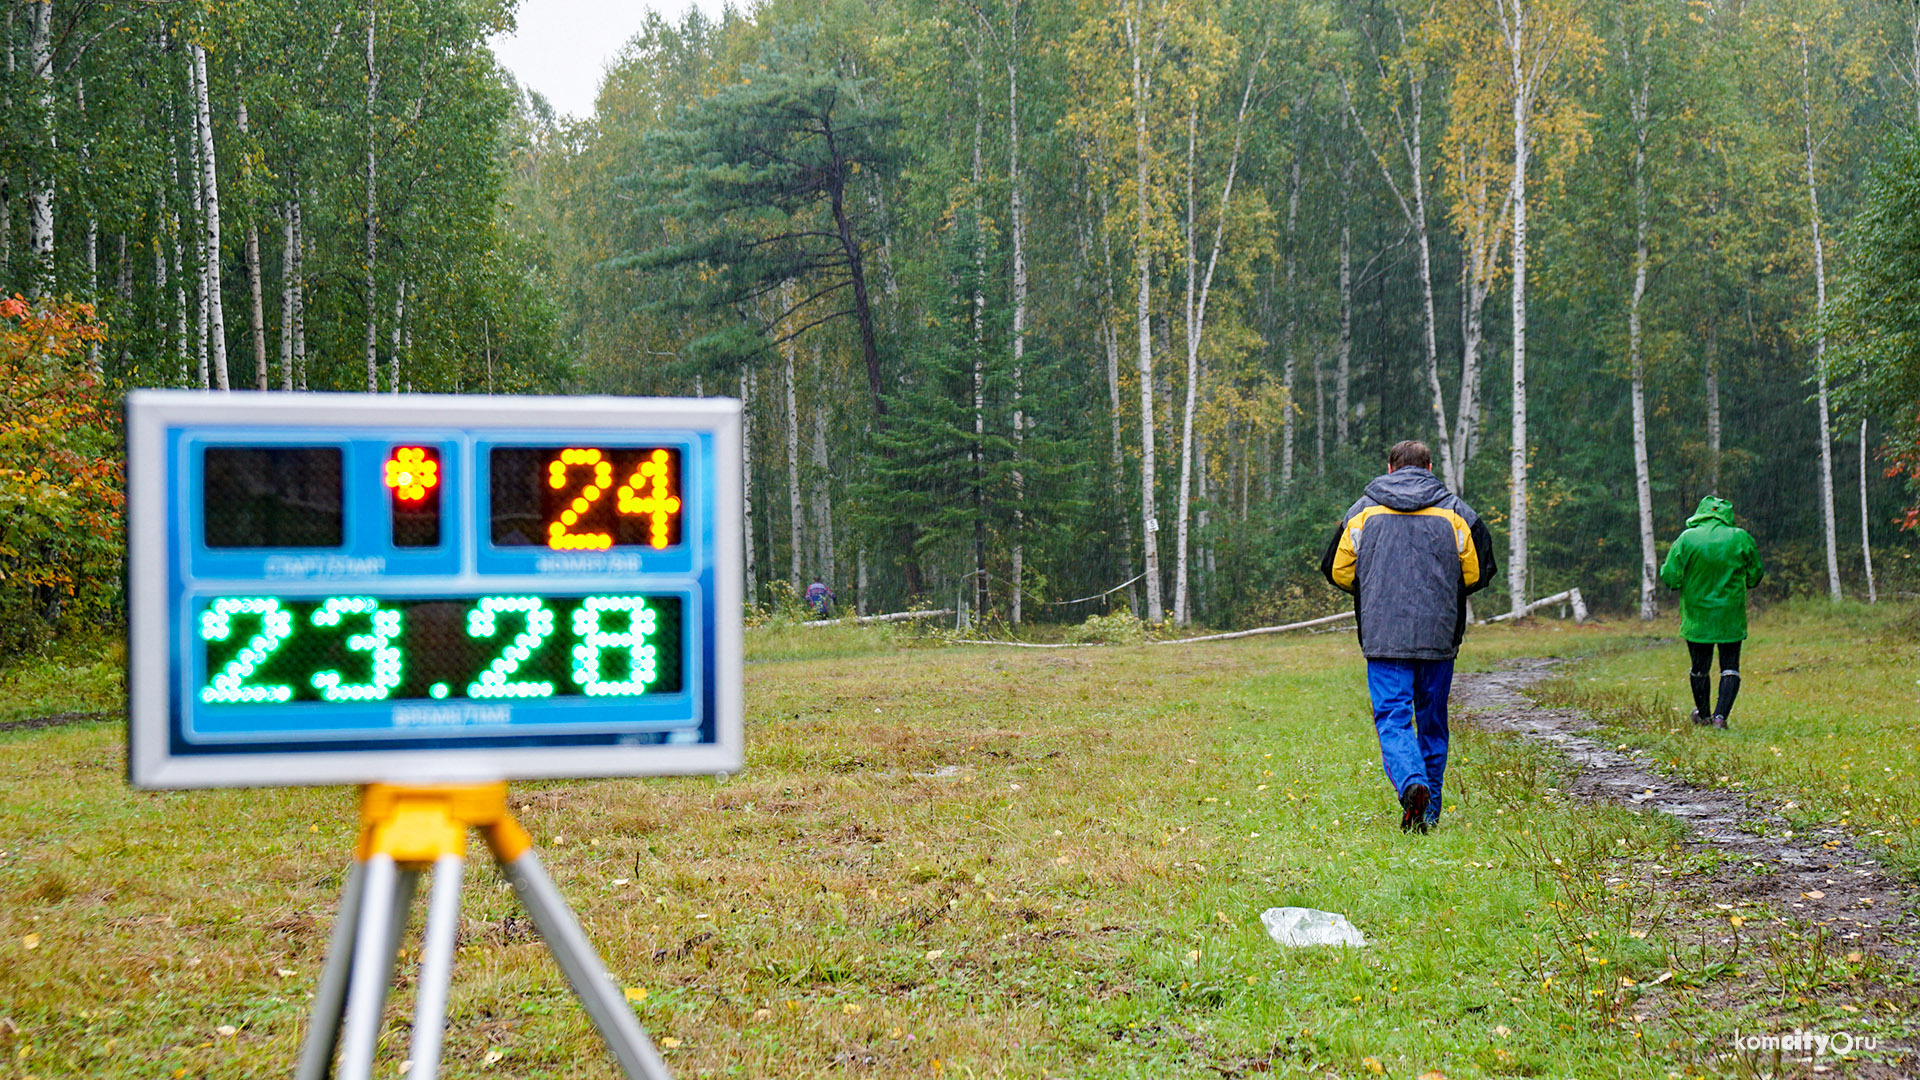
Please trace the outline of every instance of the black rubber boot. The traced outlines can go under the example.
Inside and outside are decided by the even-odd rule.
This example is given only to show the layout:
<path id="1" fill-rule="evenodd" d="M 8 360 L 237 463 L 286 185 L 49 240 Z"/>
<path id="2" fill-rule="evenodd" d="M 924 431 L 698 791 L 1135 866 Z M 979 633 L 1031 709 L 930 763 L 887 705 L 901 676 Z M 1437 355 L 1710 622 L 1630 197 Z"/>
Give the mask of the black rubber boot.
<path id="1" fill-rule="evenodd" d="M 1715 726 L 1724 726 L 1736 699 L 1740 684 L 1740 674 L 1736 671 L 1723 671 L 1720 678 L 1718 707 L 1714 715 L 1721 721 Z"/>
<path id="2" fill-rule="evenodd" d="M 1712 714 L 1710 693 L 1711 683 L 1709 674 L 1702 672 L 1690 672 L 1689 676 L 1695 708 L 1691 718 L 1695 724 L 1707 724 Z"/>

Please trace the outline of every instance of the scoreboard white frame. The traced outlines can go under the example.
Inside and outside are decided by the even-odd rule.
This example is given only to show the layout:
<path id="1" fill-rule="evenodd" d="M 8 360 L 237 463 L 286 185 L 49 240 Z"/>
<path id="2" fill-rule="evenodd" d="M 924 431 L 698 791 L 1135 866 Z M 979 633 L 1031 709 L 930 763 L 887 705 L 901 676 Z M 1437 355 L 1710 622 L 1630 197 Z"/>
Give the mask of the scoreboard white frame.
<path id="1" fill-rule="evenodd" d="M 505 397 L 254 392 L 136 391 L 126 397 L 127 494 L 128 764 L 130 782 L 145 789 L 364 783 L 418 784 L 487 782 L 517 779 L 709 774 L 737 772 L 743 759 L 741 414 L 738 400 L 725 398 Z M 651 428 L 711 434 L 713 451 L 712 587 L 713 653 L 703 671 L 713 685 L 715 742 L 694 744 L 398 748 L 387 750 L 260 752 L 182 755 L 171 753 L 171 639 L 184 612 L 169 611 L 169 493 L 174 490 L 167 432 L 182 427 L 363 428 L 405 442 L 416 429 L 459 429 L 480 435 L 563 428 L 581 445 L 628 443 Z M 645 582 L 612 573 L 595 575 L 588 587 L 645 589 Z M 582 577 L 555 575 L 555 591 L 581 587 Z M 687 543 L 698 543 L 698 524 L 689 520 L 682 534 Z M 690 632 L 704 614 L 685 612 Z M 485 520 L 471 520 L 466 527 L 483 531 Z"/>

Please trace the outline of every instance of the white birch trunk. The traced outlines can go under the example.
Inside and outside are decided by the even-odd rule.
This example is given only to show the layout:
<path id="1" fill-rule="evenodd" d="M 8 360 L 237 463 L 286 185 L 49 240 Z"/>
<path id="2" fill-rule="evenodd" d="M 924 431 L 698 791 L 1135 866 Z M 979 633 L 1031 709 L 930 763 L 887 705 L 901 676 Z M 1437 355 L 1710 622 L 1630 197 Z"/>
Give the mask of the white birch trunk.
<path id="1" fill-rule="evenodd" d="M 1877 590 L 1873 568 L 1870 529 L 1867 480 L 1867 420 L 1862 418 L 1859 431 L 1859 479 L 1861 542 L 1864 572 L 1869 603 L 1877 603 Z"/>
<path id="2" fill-rule="evenodd" d="M 364 179 L 364 215 L 363 286 L 365 293 L 364 357 L 366 369 L 366 392 L 374 393 L 378 391 L 376 242 L 377 238 L 377 181 L 374 129 L 374 112 L 379 80 L 375 57 L 375 12 L 370 2 L 367 17 L 364 57 L 366 72 L 364 127 L 365 146 Z"/>
<path id="3" fill-rule="evenodd" d="M 171 248 L 171 278 L 174 284 L 174 324 L 172 338 L 175 351 L 177 385 L 188 386 L 188 343 L 186 333 L 187 305 L 185 289 L 185 272 L 181 225 L 178 212 L 170 210 L 167 215 L 167 235 Z M 171 191 L 178 191 L 181 186 L 176 139 L 168 139 L 168 159 Z M 162 270 L 158 275 L 158 290 L 163 297 L 169 275 L 165 271 L 160 239 L 156 237 L 156 261 L 163 263 Z M 168 128 L 172 129 L 176 118 L 170 106 L 167 110 Z"/>
<path id="4" fill-rule="evenodd" d="M 1101 222 L 1099 230 L 1104 263 L 1105 305 L 1102 314 L 1101 329 L 1104 340 L 1110 412 L 1110 460 L 1117 507 L 1121 526 L 1124 577 L 1131 582 L 1135 575 L 1132 553 L 1131 515 L 1126 512 L 1123 424 L 1119 370 L 1119 346 L 1114 318 L 1118 308 L 1113 286 L 1114 269 L 1110 236 L 1104 225 L 1111 213 L 1104 187 L 1101 192 Z M 1128 584 L 1127 591 L 1129 610 L 1137 616 L 1140 609 L 1139 591 L 1136 584 Z"/>
<path id="5" fill-rule="evenodd" d="M 868 549 L 863 545 L 858 548 L 856 559 L 856 616 L 865 616 L 870 612 L 867 598 L 868 586 Z"/>
<path id="6" fill-rule="evenodd" d="M 1437 345 L 1437 325 L 1429 232 L 1427 224 L 1424 154 L 1419 128 L 1423 104 L 1419 86 L 1415 83 L 1413 98 L 1414 137 L 1409 141 L 1410 184 L 1416 228 L 1418 266 L 1422 292 L 1423 339 L 1426 361 L 1426 373 L 1435 428 L 1438 434 L 1440 465 L 1443 476 L 1456 476 L 1458 472 L 1439 372 Z"/>
<path id="7" fill-rule="evenodd" d="M 115 292 L 116 304 L 115 313 L 124 326 L 132 323 L 133 267 L 129 257 L 129 247 L 126 232 L 116 233 L 117 269 Z M 128 369 L 130 347 L 127 336 L 122 334 L 116 354 L 118 368 L 124 374 Z"/>
<path id="8" fill-rule="evenodd" d="M 752 379 L 749 372 L 743 369 L 739 377 L 742 424 L 741 429 L 743 560 L 746 605 L 750 608 L 757 603 L 757 588 L 753 522 L 753 407 L 755 396 L 752 391 Z"/>
<path id="9" fill-rule="evenodd" d="M 281 389 L 289 392 L 293 387 L 293 318 L 297 237 L 291 203 L 283 208 L 283 243 L 281 255 L 280 347 Z"/>
<path id="10" fill-rule="evenodd" d="M 1185 626 L 1191 622 L 1191 607 L 1188 587 L 1189 501 L 1194 460 L 1194 425 L 1197 389 L 1200 379 L 1200 355 L 1211 283 L 1220 258 L 1240 153 L 1244 144 L 1244 127 L 1257 71 L 1264 61 L 1264 51 L 1252 62 L 1234 126 L 1235 138 L 1221 192 L 1210 253 L 1203 272 L 1198 269 L 1195 185 L 1197 138 L 1197 104 L 1189 115 L 1187 247 L 1186 333 L 1186 394 L 1182 425 L 1182 451 L 1176 569 L 1176 621 Z M 1297 159 L 1295 165 L 1295 188 L 1299 187 Z M 1199 276 L 1197 296 L 1194 279 Z"/>
<path id="11" fill-rule="evenodd" d="M 12 218 L 12 201 L 13 193 L 9 177 L 0 176 L 0 279 L 11 280 L 13 223 Z M 4 108 L 7 115 L 12 115 L 14 103 L 12 85 L 17 72 L 15 38 L 15 5 L 7 5 L 5 17 L 5 68 L 7 77 L 5 86 L 0 89 L 0 108 Z M 164 289 L 164 273 L 160 286 Z M 164 321 L 161 334 L 164 340 Z"/>
<path id="12" fill-rule="evenodd" d="M 1187 345 L 1180 453 L 1180 476 L 1176 509 L 1177 515 L 1173 619 L 1177 625 L 1189 625 L 1191 621 L 1189 582 L 1189 530 L 1194 449 L 1194 418 L 1198 380 L 1198 337 L 1195 323 L 1197 274 L 1196 229 L 1196 195 L 1198 98 L 1190 105 L 1186 180 L 1184 325 Z"/>
<path id="13" fill-rule="evenodd" d="M 1312 363 L 1315 392 L 1315 472 L 1317 477 L 1324 477 L 1326 469 L 1326 398 L 1324 357 L 1320 348 L 1316 347 L 1312 356 Z"/>
<path id="14" fill-rule="evenodd" d="M 1647 285 L 1649 257 L 1649 216 L 1646 178 L 1648 129 L 1650 121 L 1650 75 L 1637 70 L 1631 51 L 1624 54 L 1630 71 L 1639 79 L 1631 91 L 1630 106 L 1634 123 L 1633 190 L 1636 218 L 1634 273 L 1629 309 L 1629 339 L 1634 457 L 1641 557 L 1640 618 L 1648 622 L 1657 616 L 1657 560 L 1655 544 L 1647 433 L 1641 308 Z"/>
<path id="15" fill-rule="evenodd" d="M 404 339 L 403 333 L 407 287 L 406 277 L 402 276 L 396 284 L 393 320 L 390 332 L 389 373 L 389 393 L 401 393 L 402 379 L 402 362 L 401 355 Z"/>
<path id="16" fill-rule="evenodd" d="M 208 261 L 207 232 L 200 223 L 204 222 L 204 174 L 200 161 L 200 148 L 197 136 L 197 121 L 193 121 L 194 132 L 189 144 L 188 162 L 191 174 L 191 207 L 195 221 L 194 245 L 196 277 L 194 297 L 195 303 L 194 349 L 197 386 L 204 390 L 211 388 L 208 342 L 209 304 L 207 272 Z M 191 76 L 192 66 L 189 61 L 190 85 L 195 81 Z"/>
<path id="17" fill-rule="evenodd" d="M 1826 306 L 1826 285 L 1824 267 L 1824 252 L 1816 175 L 1816 146 L 1812 129 L 1812 97 L 1809 46 L 1804 32 L 1800 37 L 1803 83 L 1802 114 L 1810 230 L 1814 261 L 1816 293 L 1815 347 L 1821 479 L 1820 492 L 1825 550 L 1831 600 L 1843 599 L 1838 566 L 1829 387 L 1825 358 L 1826 344 L 1823 330 Z"/>
<path id="18" fill-rule="evenodd" d="M 305 260 L 311 251 L 311 241 L 304 230 L 304 214 L 301 203 L 297 198 L 293 205 L 295 249 L 293 326 L 294 340 L 294 376 L 296 388 L 303 391 L 308 389 L 306 362 L 305 314 L 306 293 L 304 271 Z"/>
<path id="19" fill-rule="evenodd" d="M 256 363 L 256 389 L 263 391 L 269 387 L 269 363 L 267 350 L 263 295 L 262 266 L 258 233 L 257 204 L 249 196 L 247 210 L 247 227 L 245 247 L 245 258 L 250 294 L 250 311 L 252 344 Z M 238 103 L 236 121 L 238 131 L 243 137 L 249 135 L 249 118 L 244 99 Z M 250 156 L 243 153 L 243 177 L 251 177 Z"/>
<path id="20" fill-rule="evenodd" d="M 1910 51 L 1904 62 L 1904 70 L 1899 71 L 1900 78 L 1914 93 L 1915 124 L 1920 127 L 1920 2 L 1908 0 L 1906 16 Z"/>
<path id="21" fill-rule="evenodd" d="M 1511 211 L 1512 408 L 1511 413 L 1509 548 L 1508 579 L 1511 612 L 1525 611 L 1528 574 L 1528 460 L 1526 358 L 1527 210 L 1526 177 L 1530 154 L 1531 85 L 1525 61 L 1528 30 L 1526 0 L 1500 0 L 1502 11 L 1511 15 L 1504 26 L 1511 64 L 1513 119 L 1513 166 L 1510 191 Z"/>
<path id="22" fill-rule="evenodd" d="M 973 567 L 969 582 L 973 591 L 972 601 L 975 620 L 984 619 L 989 609 L 989 583 L 985 561 L 986 536 L 984 474 L 984 444 L 986 428 L 984 407 L 985 313 L 985 229 L 983 195 L 984 171 L 984 74 L 976 63 L 971 191 L 973 203 L 973 232 L 974 288 L 971 313 L 973 439 L 969 450 L 973 520 Z"/>
<path id="23" fill-rule="evenodd" d="M 813 411 L 812 438 L 814 539 L 816 548 L 816 567 L 822 581 L 834 587 L 836 576 L 833 521 L 829 481 L 830 477 L 826 433 L 826 409 L 817 405 Z M 828 398 L 821 392 L 816 401 L 824 402 Z"/>
<path id="24" fill-rule="evenodd" d="M 1019 0 L 1012 0 L 1009 11 L 1009 40 L 1007 70 L 1009 81 L 1009 184 L 1012 272 L 1013 469 L 1011 475 L 1013 494 L 1013 531 L 1011 556 L 1010 623 L 1017 627 L 1023 622 L 1024 520 L 1024 474 L 1020 467 L 1024 439 L 1025 417 L 1023 408 L 1024 372 L 1029 282 L 1025 255 L 1026 219 L 1020 167 L 1019 78 Z"/>
<path id="25" fill-rule="evenodd" d="M 29 178 L 29 221 L 30 295 L 37 300 L 52 295 L 55 287 L 53 260 L 55 181 L 51 170 L 44 167 L 33 171 Z M 41 0 L 29 5 L 30 29 L 29 51 L 30 75 L 40 83 L 37 118 L 47 156 L 51 158 L 57 138 L 53 122 L 52 0 Z"/>
<path id="26" fill-rule="evenodd" d="M 208 322 L 206 330 L 214 388 L 223 391 L 230 389 L 225 331 L 221 263 L 222 259 L 221 223 L 216 152 L 211 119 L 210 94 L 204 47 L 191 43 L 189 49 L 193 69 L 199 166 L 202 172 L 201 186 L 204 200 L 203 226 L 205 238 L 205 287 Z"/>
<path id="27" fill-rule="evenodd" d="M 1341 175 L 1341 225 L 1339 259 L 1339 292 L 1340 318 L 1335 386 L 1336 446 L 1343 451 L 1350 447 L 1350 402 L 1353 299 L 1351 261 L 1351 224 L 1353 193 L 1353 155 L 1349 152 L 1344 160 Z"/>
<path id="28" fill-rule="evenodd" d="M 1288 308 L 1283 333 L 1283 361 L 1282 384 L 1285 399 L 1282 420 L 1282 454 L 1280 484 L 1283 495 L 1291 490 L 1295 472 L 1295 430 L 1298 410 L 1295 391 L 1297 370 L 1295 348 L 1298 308 L 1296 289 L 1297 263 L 1297 217 L 1302 185 L 1301 170 L 1296 147 L 1288 178 L 1288 207 L 1284 238 L 1286 248 L 1284 300 Z"/>
<path id="29" fill-rule="evenodd" d="M 87 209 L 85 243 L 85 256 L 87 272 L 87 300 L 95 308 L 96 317 L 102 316 L 98 283 L 98 224 L 93 207 L 89 205 Z M 90 194 L 93 188 L 90 157 L 90 145 L 83 139 L 79 153 L 82 163 L 83 188 Z M 102 374 L 100 342 L 96 339 L 88 342 L 88 368 L 96 377 Z M 84 123 L 86 108 L 85 81 L 77 80 L 76 88 L 78 109 Z"/>
<path id="30" fill-rule="evenodd" d="M 1155 505 L 1155 444 L 1150 272 L 1151 262 L 1150 150 L 1148 120 L 1152 76 L 1144 67 L 1144 29 L 1136 19 L 1142 5 L 1136 3 L 1136 16 L 1128 21 L 1132 71 L 1136 172 L 1136 223 L 1135 256 L 1138 291 L 1136 317 L 1138 333 L 1138 369 L 1141 399 L 1142 447 L 1142 517 L 1147 616 L 1148 622 L 1161 623 L 1165 616 L 1162 599 Z"/>
<path id="31" fill-rule="evenodd" d="M 791 541 L 790 568 L 790 582 L 797 597 L 807 583 L 803 580 L 804 524 L 800 475 L 795 358 L 797 344 L 790 336 L 783 344 L 787 466 Z M 791 309 L 790 298 L 783 306 Z"/>

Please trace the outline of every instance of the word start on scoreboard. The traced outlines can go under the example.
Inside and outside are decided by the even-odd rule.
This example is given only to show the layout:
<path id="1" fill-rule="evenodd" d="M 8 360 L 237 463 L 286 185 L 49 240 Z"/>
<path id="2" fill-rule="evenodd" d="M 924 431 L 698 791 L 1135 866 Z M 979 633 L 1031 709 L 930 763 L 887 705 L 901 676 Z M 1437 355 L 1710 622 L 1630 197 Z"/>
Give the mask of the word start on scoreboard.
<path id="1" fill-rule="evenodd" d="M 391 779 L 418 772 L 508 776 L 630 774 L 738 766 L 738 406 L 730 401 L 652 402 L 546 399 L 378 399 L 344 395 L 200 395 L 144 392 L 129 399 L 130 469 L 135 536 L 160 523 L 167 542 L 132 553 L 134 669 L 153 684 L 136 689 L 135 782 L 235 783 Z M 607 751 L 654 748 L 621 764 Z M 247 764 L 269 765 L 264 776 L 243 776 Z M 399 764 L 415 751 L 431 765 Z"/>

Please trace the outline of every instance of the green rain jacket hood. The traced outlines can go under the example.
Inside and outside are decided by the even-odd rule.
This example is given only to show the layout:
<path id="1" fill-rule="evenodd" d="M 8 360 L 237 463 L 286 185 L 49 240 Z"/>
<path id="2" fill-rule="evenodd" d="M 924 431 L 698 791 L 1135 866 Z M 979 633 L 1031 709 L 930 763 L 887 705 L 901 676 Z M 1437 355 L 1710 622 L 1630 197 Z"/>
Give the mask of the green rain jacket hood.
<path id="1" fill-rule="evenodd" d="M 1746 598 L 1748 590 L 1760 583 L 1765 574 L 1752 535 L 1734 525 L 1732 504 L 1723 498 L 1707 495 L 1687 522 L 1688 527 L 1675 541 L 1659 574 L 1662 584 L 1680 591 L 1681 633 L 1684 640 L 1701 643 L 1742 642 L 1747 636 Z"/>

